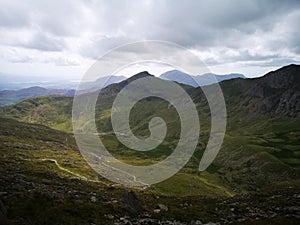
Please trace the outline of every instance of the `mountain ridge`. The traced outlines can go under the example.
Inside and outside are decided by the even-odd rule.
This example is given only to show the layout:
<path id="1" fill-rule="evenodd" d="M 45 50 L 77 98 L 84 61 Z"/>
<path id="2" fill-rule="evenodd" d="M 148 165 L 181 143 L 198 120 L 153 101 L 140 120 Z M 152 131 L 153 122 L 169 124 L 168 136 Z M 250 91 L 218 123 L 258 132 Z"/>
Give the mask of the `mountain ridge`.
<path id="1" fill-rule="evenodd" d="M 227 80 L 239 78 L 246 79 L 247 77 L 242 74 L 234 73 L 220 75 L 211 73 L 207 73 L 200 75 L 194 76 L 183 72 L 178 70 L 172 70 L 164 73 L 159 76 L 160 78 L 168 80 L 176 81 L 176 82 L 188 85 L 195 87 L 202 86 L 206 86 L 215 83 L 219 83 L 224 80 Z"/>
<path id="2" fill-rule="evenodd" d="M 183 215 L 190 221 L 192 215 L 199 219 L 199 214 L 208 211 L 212 218 L 205 221 L 237 221 L 241 219 L 248 221 L 252 224 L 262 224 L 256 218 L 275 218 L 271 223 L 278 220 L 278 224 L 288 224 L 280 221 L 281 215 L 288 214 L 296 221 L 299 214 L 298 208 L 299 198 L 295 198 L 299 192 L 300 166 L 300 123 L 298 107 L 299 85 L 300 66 L 289 66 L 267 74 L 263 77 L 254 79 L 235 79 L 220 82 L 227 108 L 227 128 L 222 146 L 216 158 L 206 171 L 198 172 L 199 162 L 207 145 L 211 130 L 211 118 L 209 106 L 202 90 L 211 86 L 195 87 L 180 84 L 192 98 L 198 111 L 201 128 L 198 144 L 189 162 L 174 176 L 139 192 L 142 197 L 147 196 L 142 201 L 149 209 L 148 214 L 159 219 L 166 215 L 178 219 Z M 61 204 L 66 202 L 65 208 L 70 209 L 70 201 L 82 206 L 102 210 L 102 201 L 105 207 L 113 203 L 112 210 L 118 210 L 118 215 L 123 215 L 123 197 L 118 197 L 117 193 L 129 190 L 112 184 L 93 171 L 79 154 L 72 132 L 72 97 L 58 96 L 29 98 L 14 105 L 0 108 L 1 140 L 0 145 L 5 156 L 1 158 L 4 170 L 0 171 L 5 182 L 4 192 L 10 193 L 12 184 L 17 193 L 26 192 L 25 196 L 42 192 L 54 200 L 60 195 L 58 212 L 62 212 Z M 130 82 L 145 76 L 152 76 L 147 72 L 142 72 L 131 78 L 116 84 L 112 84 L 102 89 L 107 94 L 99 96 L 95 110 L 95 119 L 98 135 L 104 145 L 111 154 L 120 161 L 133 165 L 144 166 L 159 162 L 169 156 L 177 145 L 180 137 L 180 118 L 175 109 L 168 102 L 158 98 L 142 99 L 130 111 L 130 127 L 134 135 L 142 139 L 149 136 L 149 121 L 154 117 L 161 117 L 167 123 L 167 132 L 164 141 L 155 149 L 148 151 L 136 151 L 123 145 L 114 134 L 110 117 L 111 107 L 118 92 Z M 169 211 L 164 211 L 159 214 L 152 213 L 158 203 L 166 205 Z M 81 180 L 78 176 L 74 178 L 75 173 L 95 181 Z M 9 206 L 14 205 L 10 200 L 10 194 L 5 195 Z M 50 200 L 36 203 L 36 198 L 30 201 L 39 206 Z M 83 121 L 79 126 L 86 126 L 87 122 Z M 88 97 L 89 93 L 85 93 L 82 97 Z M 205 199 L 200 204 L 199 199 Z M 205 210 L 200 210 L 204 204 Z M 82 111 L 89 110 L 82 107 Z M 30 193 L 26 190 L 35 190 Z M 104 196 L 100 195 L 105 191 Z"/>
<path id="3" fill-rule="evenodd" d="M 249 119 L 253 117 L 269 115 L 270 116 L 278 116 L 299 118 L 300 114 L 300 94 L 298 89 L 300 73 L 300 66 L 293 66 L 293 73 L 288 73 L 291 67 L 287 66 L 276 71 L 271 72 L 260 78 L 244 79 L 234 79 L 223 81 L 220 83 L 229 112 L 242 112 L 248 114 Z M 43 101 L 47 99 L 43 98 L 37 98 L 37 103 L 29 103 L 35 101 L 35 99 L 26 100 L 15 105 L 9 106 L 2 109 L 2 114 L 10 115 L 14 117 L 18 115 L 18 117 L 29 118 L 30 111 L 32 110 Z M 151 75 L 147 72 L 142 72 L 130 78 L 119 83 L 112 84 L 106 87 L 101 90 L 101 95 L 106 96 L 109 102 L 112 102 L 115 95 L 130 82 L 141 77 L 147 76 Z M 202 102 L 206 99 L 200 87 L 194 88 L 190 86 L 186 86 L 187 91 L 196 102 Z M 65 99 L 68 103 L 71 107 L 72 98 L 58 98 L 61 99 Z M 25 103 L 26 105 L 25 109 L 29 111 L 19 111 L 18 109 L 22 108 Z M 61 111 L 71 112 L 71 108 Z M 279 77 L 275 78 L 278 74 L 284 74 Z M 273 81 L 274 78 L 277 81 Z M 286 81 L 282 81 L 283 78 Z"/>
<path id="4" fill-rule="evenodd" d="M 225 92 L 230 93 L 230 89 L 235 89 L 236 96 L 231 95 L 234 97 L 239 96 L 241 104 L 248 107 L 248 108 L 252 107 L 254 109 L 261 110 L 268 113 L 273 116 L 278 115 L 299 118 L 300 116 L 300 92 L 299 88 L 300 82 L 300 65 L 296 65 L 292 64 L 278 69 L 270 72 L 261 77 L 257 78 L 247 79 L 234 79 L 230 81 L 224 81 L 220 83 L 221 87 Z M 255 99 L 261 99 L 260 104 L 256 104 Z"/>

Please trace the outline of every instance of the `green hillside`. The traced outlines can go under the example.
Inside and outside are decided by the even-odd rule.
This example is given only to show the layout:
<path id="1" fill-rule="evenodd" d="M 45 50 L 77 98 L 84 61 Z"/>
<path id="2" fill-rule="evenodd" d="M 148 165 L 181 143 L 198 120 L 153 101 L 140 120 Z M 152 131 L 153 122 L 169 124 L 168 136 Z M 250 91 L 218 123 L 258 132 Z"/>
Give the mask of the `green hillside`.
<path id="1" fill-rule="evenodd" d="M 167 180 L 143 189 L 135 189 L 144 213 L 148 213 L 152 219 L 169 220 L 176 219 L 190 224 L 192 220 L 200 219 L 206 222 L 219 222 L 230 221 L 236 223 L 247 221 L 243 224 L 259 224 L 250 222 L 255 219 L 247 214 L 250 208 L 262 224 L 292 224 L 297 216 L 283 217 L 287 211 L 292 215 L 299 215 L 291 209 L 300 200 L 285 201 L 299 192 L 300 146 L 300 114 L 299 87 L 300 66 L 290 65 L 256 79 L 235 79 L 222 82 L 221 87 L 223 91 L 227 109 L 227 128 L 225 138 L 220 151 L 213 163 L 205 172 L 198 172 L 198 166 L 209 137 L 210 129 L 210 109 L 201 88 L 183 86 L 196 104 L 200 119 L 201 131 L 198 145 L 193 157 L 181 171 Z M 36 219 L 26 211 L 36 207 L 46 210 L 44 218 L 51 218 L 58 213 L 58 218 L 68 218 L 62 224 L 112 224 L 119 221 L 124 215 L 131 215 L 137 220 L 147 217 L 142 213 L 139 218 L 130 208 L 127 203 L 115 204 L 122 201 L 129 190 L 104 179 L 90 168 L 77 149 L 73 135 L 71 118 L 72 110 L 72 97 L 50 96 L 28 99 L 14 105 L 1 108 L 0 128 L 1 148 L 1 180 L 4 203 L 9 206 L 9 213 L 13 224 L 52 224 L 48 221 Z M 111 85 L 103 89 L 96 106 L 96 122 L 100 138 L 114 157 L 131 165 L 149 165 L 162 160 L 171 154 L 178 142 L 180 131 L 180 121 L 177 111 L 167 102 L 159 98 L 146 98 L 136 104 L 130 114 L 130 125 L 134 134 L 141 138 L 149 137 L 148 123 L 152 117 L 162 117 L 168 126 L 167 134 L 162 144 L 155 149 L 146 152 L 134 151 L 121 144 L 113 133 L 110 118 L 110 111 L 113 101 L 120 90 L 134 79 L 150 75 L 145 71 L 119 83 Z M 159 214 L 153 213 L 159 203 L 169 206 L 169 211 L 161 210 Z M 94 204 L 91 193 L 95 193 L 101 204 Z M 239 206 L 239 213 L 233 213 L 234 204 Z M 73 209 L 76 203 L 83 204 L 77 209 Z M 109 214 L 119 215 L 113 220 Z M 19 196 L 21 200 L 9 196 Z M 82 218 L 76 214 L 83 212 Z M 271 202 L 264 201 L 272 197 Z M 85 222 L 84 218 L 93 218 Z M 273 215 L 273 219 L 265 220 Z M 266 203 L 257 206 L 262 201 Z"/>
<path id="2" fill-rule="evenodd" d="M 95 173 L 80 155 L 77 149 L 72 135 L 61 131 L 53 130 L 45 126 L 20 122 L 5 118 L 0 118 L 0 148 L 1 152 L 0 163 L 0 200 L 2 207 L 6 208 L 6 219 L 12 224 L 105 224 L 126 224 L 126 219 L 138 223 L 158 224 L 160 220 L 167 224 L 176 222 L 182 224 L 189 224 L 197 220 L 205 223 L 230 221 L 234 224 L 238 224 L 242 221 L 247 221 L 242 224 L 295 224 L 297 218 L 293 216 L 294 210 L 298 203 L 294 196 L 298 193 L 299 182 L 295 180 L 280 182 L 248 194 L 232 196 L 236 193 L 227 187 L 222 180 L 211 172 L 205 172 L 201 174 L 191 173 L 184 170 L 173 177 L 159 184 L 147 188 L 130 190 L 121 186 L 113 184 Z M 285 216 L 288 212 L 292 216 Z M 264 202 L 266 198 L 271 200 Z M 158 214 L 157 210 L 162 207 Z M 163 208 L 167 206 L 167 211 Z"/>
<path id="3" fill-rule="evenodd" d="M 271 182 L 281 181 L 298 178 L 299 164 L 299 153 L 300 145 L 298 137 L 300 133 L 299 104 L 288 99 L 289 93 L 297 94 L 300 74 L 300 66 L 291 65 L 257 79 L 235 79 L 222 82 L 221 87 L 224 93 L 227 110 L 227 130 L 223 145 L 217 158 L 208 170 L 225 187 L 238 193 L 263 187 Z M 146 72 L 142 72 L 120 83 L 111 85 L 102 90 L 102 94 L 98 99 L 96 110 L 96 121 L 99 133 L 107 133 L 101 137 L 108 149 L 116 158 L 128 163 L 142 165 L 148 165 L 167 157 L 178 143 L 180 132 L 180 124 L 179 117 L 174 107 L 170 107 L 169 103 L 159 98 L 147 98 L 136 104 L 131 111 L 130 125 L 134 134 L 143 138 L 149 136 L 148 124 L 151 118 L 158 116 L 163 118 L 168 125 L 167 135 L 164 142 L 156 149 L 146 152 L 134 151 L 121 144 L 113 134 L 110 118 L 110 109 L 117 93 L 132 80 L 151 75 Z M 2 108 L 2 115 L 22 121 L 41 124 L 72 133 L 71 121 L 72 99 L 68 97 L 52 96 L 29 99 L 12 106 Z M 197 174 L 197 168 L 208 139 L 210 130 L 210 110 L 201 88 L 194 88 L 187 86 L 183 86 L 196 103 L 200 118 L 201 130 L 199 143 L 194 155 L 183 171 L 185 173 Z"/>
<path id="4" fill-rule="evenodd" d="M 72 130 L 71 118 L 72 106 L 72 97 L 56 96 L 49 96 L 47 97 L 43 96 L 41 97 L 31 98 L 20 102 L 14 105 L 2 108 L 1 110 L 3 115 L 7 115 L 7 117 L 13 118 L 25 122 L 41 124 L 52 127 L 52 128 L 71 132 Z"/>

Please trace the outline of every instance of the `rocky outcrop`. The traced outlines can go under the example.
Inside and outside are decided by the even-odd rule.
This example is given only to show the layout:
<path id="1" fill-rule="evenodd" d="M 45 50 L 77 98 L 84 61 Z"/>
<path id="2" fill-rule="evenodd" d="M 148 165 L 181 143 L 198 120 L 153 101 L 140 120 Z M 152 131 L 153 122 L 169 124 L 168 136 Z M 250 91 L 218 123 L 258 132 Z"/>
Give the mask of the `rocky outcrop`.
<path id="1" fill-rule="evenodd" d="M 222 82 L 221 87 L 227 103 L 228 108 L 235 107 L 240 110 L 244 110 L 251 114 L 261 114 L 266 113 L 272 116 L 278 116 L 300 118 L 300 65 L 289 65 L 266 74 L 265 76 L 253 79 L 236 79 Z"/>

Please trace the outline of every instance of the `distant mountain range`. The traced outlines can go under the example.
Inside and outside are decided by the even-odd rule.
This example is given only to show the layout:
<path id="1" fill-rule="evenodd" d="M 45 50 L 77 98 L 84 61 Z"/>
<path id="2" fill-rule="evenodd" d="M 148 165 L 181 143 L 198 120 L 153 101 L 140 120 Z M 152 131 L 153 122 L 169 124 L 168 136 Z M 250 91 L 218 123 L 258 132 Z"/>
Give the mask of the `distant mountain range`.
<path id="1" fill-rule="evenodd" d="M 113 75 L 109 76 L 101 77 L 94 81 L 84 82 L 81 85 L 80 90 L 84 92 L 88 92 L 96 90 L 100 88 L 103 88 L 108 86 L 114 83 L 118 83 L 128 78 L 124 77 L 126 76 L 122 76 Z"/>
<path id="2" fill-rule="evenodd" d="M 59 95 L 68 96 L 73 96 L 75 92 L 75 89 L 79 82 L 73 82 L 71 85 L 70 82 L 57 81 L 46 82 L 37 80 L 36 82 L 30 82 L 28 83 L 24 77 L 16 79 L 20 82 L 14 82 L 9 75 L 3 75 L 0 80 L 1 81 L 0 90 L 0 106 L 4 106 L 13 104 L 26 99 L 39 96 Z M 167 80 L 171 80 L 179 83 L 184 84 L 195 87 L 208 85 L 213 83 L 220 82 L 224 80 L 239 78 L 247 78 L 241 74 L 234 74 L 218 75 L 210 73 L 196 76 L 192 76 L 177 70 L 173 70 L 164 73 L 160 75 L 160 78 Z M 94 81 L 83 82 L 80 87 L 79 93 L 86 93 L 94 91 L 100 88 L 104 88 L 112 84 L 118 83 L 127 79 L 125 76 L 110 75 L 110 76 L 101 77 Z M 26 87 L 31 84 L 34 84 L 34 86 L 28 88 Z M 35 80 L 33 77 L 28 80 Z M 18 88 L 25 86 L 26 88 Z M 12 89 L 19 89 L 17 90 L 10 90 Z"/>
<path id="3" fill-rule="evenodd" d="M 235 79 L 225 80 L 220 83 L 226 103 L 227 111 L 231 118 L 236 118 L 237 122 L 242 116 L 248 119 L 266 117 L 283 117 L 300 118 L 300 93 L 299 89 L 300 77 L 300 65 L 290 65 L 268 73 L 262 77 L 251 79 Z M 51 124 L 52 128 L 57 128 L 54 121 L 49 121 L 49 124 L 45 122 L 45 117 L 52 115 L 57 111 L 57 118 L 62 116 L 69 119 L 63 121 L 69 127 L 68 131 L 71 131 L 71 117 L 72 97 L 73 91 L 63 90 L 51 91 L 44 88 L 37 88 L 26 89 L 14 92 L 11 94 L 22 97 L 31 95 L 33 98 L 32 89 L 35 95 L 56 94 L 64 95 L 65 96 L 42 97 L 34 98 L 29 101 L 24 101 L 11 106 L 5 107 L 3 109 L 4 114 L 17 118 L 23 118 L 26 122 L 33 121 L 47 125 Z M 111 104 L 119 92 L 129 83 L 142 77 L 151 76 L 148 72 L 144 71 L 118 83 L 114 83 L 107 86 L 101 90 L 102 97 L 106 98 L 104 102 L 106 103 L 103 107 L 108 107 L 107 104 Z M 182 85 L 197 104 L 204 104 L 206 99 L 200 87 L 193 88 L 192 86 Z M 53 105 L 44 109 L 42 118 L 37 114 L 35 109 L 40 105 L 51 104 Z M 141 110 L 137 116 L 141 116 L 144 112 Z M 47 111 L 48 108 L 59 109 Z M 149 127 L 144 124 L 140 127 Z M 155 111 L 158 106 L 153 106 Z M 63 108 L 67 105 L 67 109 Z M 155 79 L 161 79 L 156 77 Z"/>
<path id="4" fill-rule="evenodd" d="M 17 90 L 0 90 L 0 106 L 5 106 L 10 105 L 29 98 L 41 96 L 59 95 L 66 96 L 74 96 L 75 92 L 75 89 L 56 89 L 46 88 L 38 86 L 32 86 L 34 87 L 25 88 Z M 123 76 L 117 76 L 113 75 L 111 76 L 102 77 L 93 82 L 86 82 L 82 84 L 81 89 L 82 87 L 81 92 L 84 93 L 94 91 L 99 88 L 103 88 L 111 84 L 120 82 L 121 81 L 127 78 Z"/>
<path id="5" fill-rule="evenodd" d="M 0 73 L 0 90 L 18 90 L 37 86 L 49 89 L 76 89 L 80 81 L 81 80 L 58 80 L 54 78 L 40 77 L 28 76 L 24 76 Z M 242 74 L 234 74 L 236 73 L 229 74 L 219 75 L 211 73 L 195 76 L 193 76 L 177 70 L 172 70 L 164 73 L 159 76 L 162 79 L 175 81 L 179 83 L 186 84 L 194 87 L 207 85 L 225 80 L 237 78 L 247 78 Z M 84 82 L 81 86 L 82 90 L 87 91 L 91 91 L 96 89 L 105 87 L 111 84 L 120 82 L 128 78 L 121 75 L 112 75 L 110 76 L 101 77 L 94 81 Z"/>
<path id="6" fill-rule="evenodd" d="M 73 96 L 75 92 L 75 90 L 71 89 L 70 90 L 64 89 L 48 89 L 41 87 L 37 86 L 32 87 L 18 90 L 4 90 L 0 91 L 0 106 L 4 106 L 16 103 L 23 100 L 34 97 L 41 96 L 58 95 L 69 96 Z"/>
<path id="7" fill-rule="evenodd" d="M 242 74 L 235 73 L 220 75 L 215 74 L 211 73 L 208 73 L 196 76 L 193 76 L 177 70 L 172 70 L 164 73 L 160 75 L 160 78 L 167 80 L 171 80 L 180 83 L 188 85 L 195 87 L 202 86 L 204 86 L 223 81 L 232 79 L 239 78 L 245 79 L 246 77 Z"/>

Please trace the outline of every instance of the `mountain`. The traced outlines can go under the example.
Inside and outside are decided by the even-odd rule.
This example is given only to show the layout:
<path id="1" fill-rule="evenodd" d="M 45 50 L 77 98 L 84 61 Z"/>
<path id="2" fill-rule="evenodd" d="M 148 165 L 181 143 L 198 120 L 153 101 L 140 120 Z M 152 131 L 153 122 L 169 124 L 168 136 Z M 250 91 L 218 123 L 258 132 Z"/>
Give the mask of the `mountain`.
<path id="1" fill-rule="evenodd" d="M 168 71 L 160 75 L 159 77 L 162 79 L 174 81 L 179 83 L 189 85 L 195 87 L 199 86 L 195 80 L 196 77 L 180 71 L 176 70 L 170 70 L 172 71 Z"/>
<path id="2" fill-rule="evenodd" d="M 101 77 L 94 81 L 90 82 L 83 82 L 81 85 L 81 92 L 84 93 L 93 91 L 100 88 L 103 88 L 115 83 L 118 83 L 126 79 L 126 77 L 124 76 L 120 76 L 113 75 L 109 76 Z"/>
<path id="3" fill-rule="evenodd" d="M 41 87 L 37 86 L 32 87 L 18 90 L 0 90 L 0 106 L 4 106 L 13 104 L 23 100 L 26 99 L 39 96 L 59 95 L 68 96 L 73 96 L 75 92 L 75 90 L 59 89 L 48 89 Z"/>
<path id="4" fill-rule="evenodd" d="M 220 82 L 220 83 L 227 106 L 227 110 L 233 118 L 243 114 L 243 120 L 249 119 L 250 120 L 255 117 L 261 118 L 264 117 L 270 117 L 299 118 L 299 82 L 300 72 L 299 65 L 290 65 L 268 73 L 262 77 L 251 79 L 233 79 Z M 34 98 L 8 107 L 2 108 L 2 114 L 27 121 L 36 122 L 40 121 L 40 117 L 37 112 L 34 117 L 30 116 L 36 111 L 37 106 L 51 104 L 49 110 L 53 107 L 59 107 L 55 102 L 61 102 L 61 108 L 65 105 L 62 102 L 68 102 L 67 106 L 71 107 L 72 98 L 62 97 L 52 97 L 46 98 L 42 97 L 40 98 Z M 106 105 L 100 104 L 101 110 L 108 108 L 113 101 L 117 93 L 130 82 L 139 78 L 152 75 L 145 71 L 135 75 L 126 80 L 109 85 L 101 90 L 101 98 L 105 98 Z M 200 87 L 195 88 L 182 85 L 192 97 L 194 101 L 202 104 L 206 103 L 205 98 Z M 70 118 L 71 114 L 66 114 L 71 112 L 71 108 L 60 110 L 65 113 L 61 114 Z M 40 112 L 44 115 L 47 111 L 46 107 L 45 109 Z M 46 118 L 49 116 L 44 116 L 41 118 Z M 52 121 L 53 126 L 56 121 Z"/>
<path id="5" fill-rule="evenodd" d="M 10 106 L 2 107 L 0 114 L 0 132 L 1 166 L 0 193 L 4 193 L 4 202 L 13 213 L 11 217 L 17 222 L 21 221 L 25 224 L 47 224 L 48 218 L 54 218 L 56 224 L 84 224 L 84 219 L 90 218 L 89 223 L 123 224 L 125 214 L 127 220 L 142 224 L 147 220 L 146 224 L 158 224 L 158 220 L 171 224 L 175 220 L 187 224 L 196 224 L 192 221 L 200 220 L 204 223 L 213 222 L 239 224 L 296 224 L 299 218 L 299 210 L 300 152 L 300 112 L 299 89 L 300 65 L 289 65 L 255 79 L 233 79 L 220 82 L 227 108 L 227 128 L 223 144 L 214 162 L 203 172 L 198 171 L 199 161 L 207 144 L 211 128 L 211 118 L 209 106 L 202 90 L 211 86 L 197 87 L 180 84 L 191 97 L 197 106 L 201 127 L 199 142 L 194 154 L 186 166 L 175 175 L 167 180 L 142 190 L 134 189 L 135 194 L 129 194 L 128 189 L 112 184 L 96 174 L 79 154 L 72 133 L 72 97 L 54 96 L 31 98 Z M 102 89 L 96 105 L 96 123 L 101 140 L 111 154 L 119 160 L 134 165 L 149 165 L 160 161 L 171 154 L 180 137 L 180 117 L 174 108 L 167 101 L 152 97 L 141 100 L 132 109 L 130 115 L 130 125 L 132 132 L 140 138 L 145 138 L 150 135 L 148 126 L 151 118 L 161 116 L 168 126 L 165 140 L 156 148 L 150 151 L 135 151 L 124 146 L 113 134 L 110 115 L 111 107 L 116 96 L 125 86 L 134 80 L 152 75 L 145 71 L 119 83 L 112 84 Z M 43 216 L 35 217 L 30 212 L 39 209 Z M 92 93 L 85 93 L 82 97 L 87 97 Z"/>
<path id="6" fill-rule="evenodd" d="M 204 86 L 219 82 L 226 80 L 234 79 L 239 78 L 245 79 L 246 78 L 243 74 L 239 74 L 233 73 L 229 74 L 219 75 L 211 73 L 207 73 L 202 75 L 194 76 L 185 73 L 177 70 L 171 70 L 173 71 L 168 71 L 160 75 L 160 78 L 167 80 L 171 80 L 180 83 L 188 85 L 195 87 L 202 86 Z"/>
<path id="7" fill-rule="evenodd" d="M 289 140 L 289 131 L 296 135 L 298 132 L 300 111 L 299 110 L 299 86 L 300 66 L 296 65 L 291 65 L 269 73 L 262 77 L 253 79 L 235 79 L 223 81 L 220 83 L 226 103 L 228 117 L 227 118 L 227 135 L 233 136 L 228 139 L 229 146 L 236 145 L 241 141 L 240 136 L 245 136 L 245 141 L 244 146 L 254 146 L 252 138 L 265 142 L 268 146 L 272 146 L 273 142 L 268 140 L 265 135 L 275 138 L 278 134 L 272 134 L 272 129 L 277 129 L 282 136 L 278 136 L 278 145 L 284 145 L 285 140 Z M 2 116 L 14 118 L 25 122 L 40 123 L 56 129 L 62 129 L 72 133 L 71 119 L 72 101 L 72 97 L 54 97 L 43 97 L 30 99 L 11 106 L 2 108 Z M 133 130 L 143 136 L 149 135 L 148 122 L 154 115 L 163 117 L 166 121 L 173 129 L 168 130 L 169 139 L 175 140 L 179 133 L 180 125 L 178 116 L 173 108 L 169 108 L 166 102 L 157 98 L 148 98 L 140 102 L 132 109 L 131 114 L 132 118 L 136 118 L 130 123 Z M 119 91 L 130 82 L 136 79 L 147 76 L 153 76 L 146 72 L 142 72 L 120 83 L 112 84 L 103 89 L 97 103 L 96 110 L 96 120 L 99 132 L 112 132 L 110 117 L 110 109 L 115 98 Z M 210 125 L 210 111 L 205 97 L 200 87 L 196 88 L 189 86 L 183 86 L 194 101 L 198 107 L 202 127 L 203 135 L 209 135 Z M 269 151 L 267 146 L 263 148 L 260 146 L 271 161 L 276 158 L 275 164 L 283 162 L 281 172 L 286 173 L 287 169 L 285 166 L 293 168 L 294 165 L 299 165 L 299 159 L 292 159 L 297 156 L 297 152 L 286 147 L 288 154 L 282 153 L 282 149 L 274 147 L 274 151 Z M 241 156 L 252 151 L 246 148 L 239 149 Z M 292 149 L 296 148 L 297 143 L 292 138 L 290 145 Z M 228 148 L 229 154 L 234 149 Z M 244 181 L 245 184 L 250 181 Z M 238 134 L 238 138 L 234 137 Z"/>
<path id="8" fill-rule="evenodd" d="M 35 76 L 30 76 L 0 73 L 0 90 L 16 90 L 25 89 L 37 86 L 48 89 L 76 89 L 80 81 L 79 79 L 69 79 L 53 77 Z M 127 78 L 123 76 L 110 75 L 110 76 L 101 77 L 94 81 L 87 81 L 82 85 L 83 89 L 88 91 L 95 90 L 95 88 L 102 88 L 107 86 L 113 83 L 117 83 Z"/>
<path id="9" fill-rule="evenodd" d="M 146 71 L 142 71 L 118 83 L 114 83 L 101 90 L 101 95 L 114 95 L 120 92 L 126 85 L 135 80 L 145 77 L 150 76 L 154 77 L 154 76 L 150 74 Z"/>
<path id="10" fill-rule="evenodd" d="M 281 68 L 275 71 L 271 71 L 264 76 L 259 78 L 249 79 L 238 79 L 228 80 L 221 83 L 221 87 L 226 99 L 237 107 L 236 111 L 243 112 L 247 112 L 249 119 L 254 112 L 258 115 L 267 114 L 274 117 L 278 116 L 287 117 L 300 118 L 300 92 L 299 88 L 300 80 L 300 66 L 292 64 Z"/>
<path id="11" fill-rule="evenodd" d="M 0 106 L 5 106 L 13 104 L 29 98 L 41 96 L 59 95 L 68 96 L 74 96 L 76 90 L 72 89 L 49 89 L 42 87 L 37 86 L 33 86 L 33 87 L 26 88 L 18 90 L 0 90 Z M 93 82 L 86 82 L 82 84 L 80 92 L 82 93 L 86 93 L 94 91 L 99 88 L 103 88 L 112 84 L 117 83 L 127 78 L 123 76 L 117 76 L 113 75 L 111 76 L 102 77 Z"/>
<path id="12" fill-rule="evenodd" d="M 209 85 L 214 83 L 215 82 L 211 81 L 211 76 L 214 76 L 217 81 L 217 82 L 221 82 L 227 80 L 235 79 L 237 78 L 246 79 L 246 78 L 243 74 L 233 73 L 221 75 L 219 75 L 211 73 L 206 73 L 208 74 L 198 75 L 196 78 L 197 81 L 200 85 L 201 86 Z"/>
<path id="13" fill-rule="evenodd" d="M 277 175 L 270 176 L 268 181 L 280 177 L 285 180 L 290 176 L 282 175 L 300 163 L 297 157 L 297 142 L 290 133 L 294 135 L 299 134 L 299 76 L 300 72 L 299 66 L 291 65 L 272 72 L 260 78 L 252 79 L 235 79 L 224 81 L 220 83 L 226 103 L 227 111 L 227 135 L 225 139 L 223 148 L 226 153 L 223 160 L 220 153 L 220 161 L 216 161 L 219 168 L 228 168 L 224 160 L 230 155 L 238 155 L 243 158 L 251 152 L 258 162 L 262 159 L 255 149 L 261 149 L 261 154 L 265 154 L 264 158 L 269 164 L 281 169 L 277 171 Z M 72 132 L 71 118 L 72 102 L 72 97 L 53 96 L 33 98 L 2 109 L 2 115 L 17 119 L 21 121 L 44 124 L 53 128 Z M 148 98 L 136 104 L 131 113 L 132 118 L 131 125 L 133 131 L 143 136 L 149 135 L 148 120 L 154 116 L 161 116 L 173 128 L 168 130 L 168 138 L 175 141 L 179 134 L 180 123 L 175 110 L 169 107 L 165 101 L 155 98 Z M 96 112 L 96 120 L 99 132 L 112 132 L 111 122 L 109 114 L 112 103 L 120 90 L 133 80 L 152 75 L 146 72 L 142 72 L 122 82 L 110 85 L 103 89 L 97 103 Z M 209 118 L 209 107 L 200 87 L 196 88 L 185 86 L 186 90 L 191 96 L 198 107 L 204 137 L 208 136 L 210 127 Z M 251 167 L 243 176 L 239 171 L 236 176 L 245 179 L 241 188 L 248 189 L 251 182 L 247 178 L 252 172 L 256 171 L 258 177 L 263 177 L 266 173 L 257 173 L 262 167 Z M 233 158 L 231 168 L 237 169 L 242 160 L 235 161 Z M 169 147 L 164 145 L 164 155 L 169 152 Z M 118 151 L 128 152 L 127 148 L 119 147 Z M 273 140 L 277 140 L 275 147 Z M 113 142 L 118 142 L 114 137 Z M 205 137 L 202 144 L 205 145 Z M 263 146 L 259 145 L 262 141 Z"/>

